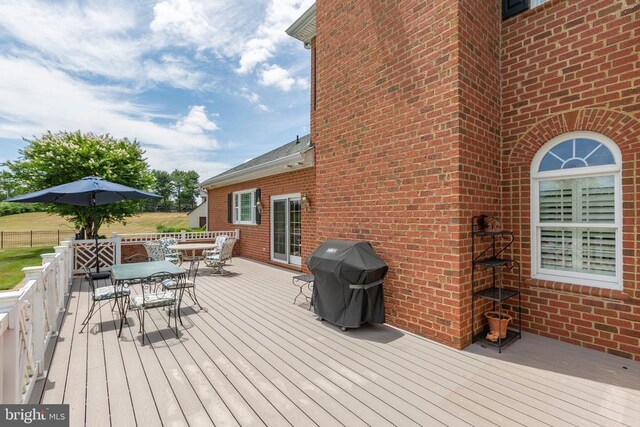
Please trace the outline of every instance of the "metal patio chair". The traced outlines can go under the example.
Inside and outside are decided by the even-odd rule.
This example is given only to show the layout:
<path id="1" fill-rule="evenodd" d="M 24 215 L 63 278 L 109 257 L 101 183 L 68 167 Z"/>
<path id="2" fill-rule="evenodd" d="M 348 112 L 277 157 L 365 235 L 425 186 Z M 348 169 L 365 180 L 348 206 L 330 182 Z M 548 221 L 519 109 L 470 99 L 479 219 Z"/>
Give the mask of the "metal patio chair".
<path id="1" fill-rule="evenodd" d="M 90 287 L 91 297 L 92 304 L 85 318 L 82 323 L 82 327 L 79 333 L 82 333 L 88 324 L 90 319 L 96 311 L 96 306 L 98 309 L 105 303 L 109 303 L 113 302 L 112 311 L 117 305 L 121 316 L 124 305 L 128 303 L 130 292 L 130 290 L 112 283 L 104 286 L 97 286 L 95 278 L 87 267 L 83 267 L 85 274 L 85 278 L 88 282 Z M 123 300 L 119 305 L 118 298 L 122 298 Z M 118 336 L 120 336 L 122 328 L 121 326 Z"/>
<path id="2" fill-rule="evenodd" d="M 231 273 L 227 271 L 223 268 L 231 259 L 234 246 L 236 242 L 236 238 L 228 237 L 224 243 L 221 251 L 216 254 L 212 254 L 205 256 L 204 261 L 206 265 L 214 269 L 213 274 L 227 275 Z"/>
<path id="3" fill-rule="evenodd" d="M 186 292 L 194 303 L 201 309 L 203 309 L 197 298 L 196 293 L 196 279 L 200 261 L 197 259 L 191 259 L 189 267 L 186 277 L 184 285 L 184 292 Z M 177 280 L 173 278 L 169 278 L 162 281 L 162 285 L 165 290 L 170 290 L 175 291 L 180 286 Z"/>
<path id="4" fill-rule="evenodd" d="M 145 345 L 145 315 L 147 310 L 164 308 L 168 310 L 167 317 L 167 325 L 171 329 L 171 313 L 173 312 L 176 338 L 178 335 L 178 319 L 182 325 L 180 317 L 180 305 L 184 292 L 186 281 L 186 274 L 174 275 L 167 272 L 160 272 L 152 275 L 143 280 L 140 287 L 141 291 L 140 295 L 132 296 L 129 301 L 129 310 L 135 311 L 140 325 L 139 333 L 142 332 L 142 345 Z M 172 290 L 165 289 L 161 284 L 164 280 L 169 279 L 175 280 L 176 284 Z"/>
<path id="5" fill-rule="evenodd" d="M 211 249 L 207 249 L 203 251 L 203 257 L 205 257 L 209 255 L 213 255 L 218 254 L 220 253 L 222 249 L 224 244 L 229 237 L 229 236 L 225 235 L 221 235 L 216 237 L 214 244 L 215 244 L 215 248 Z"/>
<path id="6" fill-rule="evenodd" d="M 151 241 L 147 241 L 143 243 L 143 248 L 144 246 L 147 256 L 147 261 L 160 261 L 164 260 L 164 254 L 161 246 L 159 242 Z"/>
<path id="7" fill-rule="evenodd" d="M 182 256 L 180 252 L 174 249 L 170 249 L 169 246 L 178 244 L 178 240 L 174 238 L 165 238 L 157 240 L 162 249 L 163 259 L 171 262 L 177 265 L 182 265 Z"/>

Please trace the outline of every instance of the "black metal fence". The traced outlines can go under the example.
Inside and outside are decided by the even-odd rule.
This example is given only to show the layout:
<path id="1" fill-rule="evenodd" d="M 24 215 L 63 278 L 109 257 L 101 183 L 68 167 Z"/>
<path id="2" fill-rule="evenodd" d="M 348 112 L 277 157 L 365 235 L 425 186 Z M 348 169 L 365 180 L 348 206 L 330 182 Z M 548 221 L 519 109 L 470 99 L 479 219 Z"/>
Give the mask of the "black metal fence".
<path id="1" fill-rule="evenodd" d="M 60 241 L 70 237 L 74 237 L 74 232 L 69 230 L 55 230 L 53 231 L 0 231 L 0 249 L 24 247 L 53 246 L 58 245 Z"/>

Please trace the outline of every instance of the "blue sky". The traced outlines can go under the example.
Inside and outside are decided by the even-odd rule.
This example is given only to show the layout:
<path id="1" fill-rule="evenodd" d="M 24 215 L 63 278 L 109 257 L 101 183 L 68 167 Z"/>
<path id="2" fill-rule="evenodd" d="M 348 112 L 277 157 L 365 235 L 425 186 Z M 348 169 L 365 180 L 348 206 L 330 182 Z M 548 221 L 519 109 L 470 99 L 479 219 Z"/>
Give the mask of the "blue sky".
<path id="1" fill-rule="evenodd" d="M 138 139 L 146 151 L 150 167 L 160 169 L 196 169 L 203 180 L 307 133 L 309 125 L 309 77 L 310 55 L 300 42 L 287 36 L 284 30 L 313 4 L 313 0 L 99 0 L 92 1 L 47 0 L 0 0 L 0 162 L 16 158 L 25 138 L 37 136 L 46 131 L 80 130 Z"/>

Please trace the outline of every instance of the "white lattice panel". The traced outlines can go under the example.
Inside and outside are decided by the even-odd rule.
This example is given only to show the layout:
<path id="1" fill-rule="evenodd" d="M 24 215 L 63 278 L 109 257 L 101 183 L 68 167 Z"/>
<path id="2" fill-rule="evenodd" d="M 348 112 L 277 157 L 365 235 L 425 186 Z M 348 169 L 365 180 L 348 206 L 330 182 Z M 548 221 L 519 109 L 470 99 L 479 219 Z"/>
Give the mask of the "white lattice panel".
<path id="1" fill-rule="evenodd" d="M 74 270 L 79 271 L 86 267 L 91 270 L 95 270 L 96 266 L 95 244 L 95 240 L 77 240 L 74 242 L 75 256 L 75 263 Z M 114 243 L 113 239 L 104 239 L 99 241 L 99 263 L 100 269 L 107 270 L 117 263 L 116 256 L 116 246 Z"/>

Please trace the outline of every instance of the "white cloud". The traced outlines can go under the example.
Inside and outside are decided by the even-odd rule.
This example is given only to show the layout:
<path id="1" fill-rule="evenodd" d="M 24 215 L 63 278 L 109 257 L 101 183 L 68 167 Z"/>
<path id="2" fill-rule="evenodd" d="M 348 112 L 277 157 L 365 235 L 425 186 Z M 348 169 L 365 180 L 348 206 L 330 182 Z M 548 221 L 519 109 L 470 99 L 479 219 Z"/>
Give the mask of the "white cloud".
<path id="1" fill-rule="evenodd" d="M 260 99 L 259 95 L 255 93 L 250 91 L 247 87 L 243 87 L 241 90 L 241 96 L 248 100 L 251 104 L 255 104 L 259 103 Z"/>
<path id="2" fill-rule="evenodd" d="M 235 56 L 240 53 L 243 40 L 243 34 L 246 34 L 257 6 L 255 0 L 217 1 L 185 0 L 164 0 L 156 3 L 153 9 L 154 16 L 150 28 L 160 44 L 189 45 L 195 46 L 199 50 L 210 50 L 219 55 L 228 56 Z"/>
<path id="3" fill-rule="evenodd" d="M 240 95 L 244 98 L 248 100 L 251 104 L 256 106 L 260 111 L 267 112 L 271 112 L 270 108 L 266 105 L 260 102 L 260 97 L 257 93 L 250 91 L 246 86 L 241 89 Z"/>
<path id="4" fill-rule="evenodd" d="M 196 89 L 201 86 L 205 78 L 202 72 L 197 70 L 193 70 L 187 58 L 181 58 L 170 55 L 164 55 L 158 60 L 148 60 L 144 62 L 144 70 L 147 78 L 159 83 L 168 83 L 173 87 L 185 89 Z"/>
<path id="5" fill-rule="evenodd" d="M 200 176 L 200 182 L 219 174 L 234 166 L 223 162 L 211 161 L 204 159 L 198 158 L 196 153 L 188 151 L 178 150 L 169 150 L 152 147 L 144 147 L 146 151 L 145 155 L 149 163 L 153 168 L 168 171 L 173 171 L 174 169 L 187 170 L 195 170 Z"/>
<path id="6" fill-rule="evenodd" d="M 217 55 L 238 60 L 237 73 L 244 75 L 254 72 L 257 67 L 273 59 L 280 45 L 285 42 L 296 43 L 284 32 L 297 18 L 313 4 L 313 0 L 246 0 L 209 2 L 197 0 L 164 0 L 157 3 L 154 8 L 154 18 L 150 26 L 160 44 L 171 44 L 193 46 L 199 51 L 210 51 Z M 263 17 L 256 14 L 261 10 L 265 10 Z M 290 89 L 294 85 L 282 84 Z"/>
<path id="7" fill-rule="evenodd" d="M 245 74 L 254 70 L 257 65 L 264 63 L 272 58 L 279 44 L 290 39 L 285 30 L 305 11 L 313 4 L 314 0 L 270 0 L 267 9 L 265 19 L 259 26 L 254 36 L 244 43 L 243 51 L 239 62 L 240 66 L 236 70 L 241 74 Z"/>
<path id="8" fill-rule="evenodd" d="M 205 131 L 214 131 L 218 129 L 217 125 L 207 117 L 206 111 L 204 106 L 193 106 L 187 115 L 183 118 L 177 121 L 172 127 L 178 131 L 191 134 L 200 135 L 205 133 Z"/>
<path id="9" fill-rule="evenodd" d="M 288 91 L 295 86 L 302 88 L 307 88 L 308 84 L 307 80 L 302 78 L 294 78 L 288 70 L 284 69 L 277 65 L 273 64 L 274 65 L 267 65 L 262 69 L 260 77 L 260 84 L 267 86 L 274 86 L 279 88 L 284 91 Z"/>
<path id="10" fill-rule="evenodd" d="M 304 67 L 273 65 L 282 59 L 277 55 L 286 42 L 295 47 L 296 43 L 283 31 L 312 4 L 314 0 L 81 0 L 0 0 L 0 138 L 11 140 L 40 135 L 44 131 L 73 130 L 78 129 L 138 139 L 147 150 L 152 167 L 171 169 L 195 166 L 203 171 L 209 170 L 207 159 L 221 147 L 215 135 L 219 131 L 216 117 L 204 107 L 214 102 L 217 108 L 225 108 L 225 95 L 237 96 L 238 92 L 227 88 L 248 85 L 239 93 L 251 104 L 254 118 L 257 112 L 269 112 L 271 105 L 286 105 L 286 97 L 263 99 L 250 89 L 247 74 L 264 85 L 287 91 L 307 85 L 307 80 L 297 77 Z M 270 123 L 273 131 L 290 126 L 291 119 Z M 227 141 L 235 137 L 227 127 L 221 133 Z M 202 97 L 202 91 L 216 90 L 215 96 Z M 244 112 L 230 111 L 226 116 L 245 116 Z M 226 168 L 223 162 L 213 162 L 211 168 Z M 167 114 L 165 108 L 181 111 L 179 115 Z M 243 68 L 242 75 L 232 71 L 238 67 Z"/>
<path id="11" fill-rule="evenodd" d="M 31 0 L 3 0 L 0 16 L 0 34 L 5 33 L 21 43 L 31 47 L 30 52 L 62 69 L 75 72 L 85 72 L 117 79 L 133 79 L 140 75 L 139 67 L 131 66 L 139 61 L 146 46 L 133 36 L 138 31 L 139 23 L 136 19 L 137 14 L 130 2 L 107 2 L 93 1 L 82 5 L 76 2 L 51 2 Z"/>
<path id="12" fill-rule="evenodd" d="M 193 106 L 186 116 L 176 119 L 173 125 L 163 126 L 150 120 L 156 116 L 151 109 L 125 101 L 118 90 L 88 84 L 74 79 L 60 71 L 51 69 L 28 60 L 4 56 L 0 56 L 0 105 L 0 134 L 4 138 L 19 139 L 23 137 L 37 136 L 46 131 L 71 130 L 79 129 L 99 133 L 110 133 L 118 137 L 136 138 L 146 147 L 171 153 L 180 153 L 202 159 L 218 147 L 218 142 L 209 134 L 217 129 L 216 124 L 208 118 L 203 106 Z"/>

